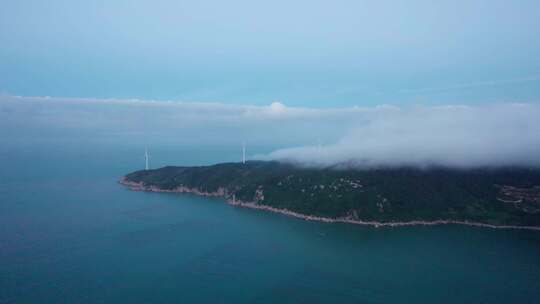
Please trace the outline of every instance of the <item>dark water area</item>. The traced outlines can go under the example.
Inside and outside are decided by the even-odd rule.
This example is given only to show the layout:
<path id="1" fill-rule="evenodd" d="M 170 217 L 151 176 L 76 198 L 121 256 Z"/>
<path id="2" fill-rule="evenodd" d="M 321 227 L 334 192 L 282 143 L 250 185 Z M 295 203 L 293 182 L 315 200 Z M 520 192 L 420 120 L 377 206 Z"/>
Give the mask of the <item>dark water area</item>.
<path id="1" fill-rule="evenodd" d="M 496 230 L 459 226 L 376 228 L 351 225 L 308 222 L 266 212 L 232 207 L 220 200 L 177 194 L 131 192 L 116 182 L 122 174 L 139 169 L 143 165 L 142 150 L 128 146 L 112 148 L 50 145 L 46 147 L 27 145 L 0 149 L 0 155 L 5 162 L 0 172 L 0 303 L 398 303 L 538 303 L 540 299 L 540 231 Z M 164 148 L 152 151 L 154 167 L 169 164 L 198 164 L 237 160 L 239 154 L 233 149 L 206 148 L 201 150 Z"/>

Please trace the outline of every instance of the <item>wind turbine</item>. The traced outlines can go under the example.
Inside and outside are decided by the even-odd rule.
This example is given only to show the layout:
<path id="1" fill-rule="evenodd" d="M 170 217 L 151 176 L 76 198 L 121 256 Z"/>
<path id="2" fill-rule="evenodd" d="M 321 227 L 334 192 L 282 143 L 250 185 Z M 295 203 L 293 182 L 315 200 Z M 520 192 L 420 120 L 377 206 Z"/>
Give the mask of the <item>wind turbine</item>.
<path id="1" fill-rule="evenodd" d="M 245 164 L 246 160 L 246 149 L 245 142 L 242 142 L 242 163 Z"/>
<path id="2" fill-rule="evenodd" d="M 149 156 L 147 147 L 145 147 L 145 170 L 149 170 Z"/>

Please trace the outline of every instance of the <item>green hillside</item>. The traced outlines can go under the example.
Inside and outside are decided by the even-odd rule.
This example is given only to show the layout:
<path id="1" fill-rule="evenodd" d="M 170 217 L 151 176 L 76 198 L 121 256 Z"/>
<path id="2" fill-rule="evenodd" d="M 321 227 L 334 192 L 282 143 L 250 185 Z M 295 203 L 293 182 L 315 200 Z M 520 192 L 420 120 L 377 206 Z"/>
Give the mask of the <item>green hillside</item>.
<path id="1" fill-rule="evenodd" d="M 540 170 L 515 168 L 460 170 L 440 168 L 423 170 L 410 168 L 357 170 L 349 169 L 318 169 L 300 168 L 289 164 L 274 162 L 253 161 L 245 163 L 226 163 L 209 166 L 191 167 L 178 167 L 170 166 L 154 170 L 132 172 L 126 176 L 126 180 L 170 191 L 180 186 L 195 188 L 203 192 L 214 192 L 220 187 L 226 189 L 228 198 L 257 203 L 309 215 L 335 218 L 349 216 L 356 219 L 384 221 L 435 220 L 439 219 L 464 220 L 500 225 L 517 225 L 540 226 Z"/>

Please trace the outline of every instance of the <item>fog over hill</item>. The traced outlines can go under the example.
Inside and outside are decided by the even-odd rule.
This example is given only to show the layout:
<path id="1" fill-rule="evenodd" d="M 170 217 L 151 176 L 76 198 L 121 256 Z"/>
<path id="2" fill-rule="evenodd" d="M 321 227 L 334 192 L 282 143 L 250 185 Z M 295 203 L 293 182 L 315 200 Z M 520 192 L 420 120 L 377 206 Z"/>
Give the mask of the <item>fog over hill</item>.
<path id="1" fill-rule="evenodd" d="M 540 166 L 540 113 L 538 105 L 522 104 L 500 104 L 480 107 L 461 106 L 427 107 L 415 107 L 407 109 L 387 109 L 380 115 L 372 115 L 365 124 L 353 127 L 342 135 L 336 143 L 322 146 L 310 146 L 290 148 L 278 150 L 264 157 L 268 159 L 280 159 L 310 165 L 332 165 L 344 162 L 354 166 L 364 167 L 381 166 L 446 166 L 463 168 L 493 166 Z"/>

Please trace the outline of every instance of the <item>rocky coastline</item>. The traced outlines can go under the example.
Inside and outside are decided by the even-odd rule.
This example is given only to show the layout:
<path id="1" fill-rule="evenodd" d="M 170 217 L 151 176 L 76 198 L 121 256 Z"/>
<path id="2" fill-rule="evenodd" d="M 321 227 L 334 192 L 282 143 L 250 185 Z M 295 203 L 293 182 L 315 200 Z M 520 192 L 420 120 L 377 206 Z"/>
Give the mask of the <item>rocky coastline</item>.
<path id="1" fill-rule="evenodd" d="M 192 188 L 181 186 L 171 189 L 162 189 L 152 185 L 148 186 L 140 182 L 129 181 L 124 177 L 120 179 L 119 183 L 134 191 L 162 192 L 171 193 L 188 193 L 208 197 L 219 197 L 224 199 L 229 205 L 260 210 L 276 213 L 309 221 L 315 221 L 327 223 L 343 223 L 370 226 L 377 228 L 388 227 L 423 226 L 452 225 L 462 225 L 495 229 L 515 229 L 540 231 L 540 227 L 534 226 L 497 225 L 478 222 L 438 219 L 440 220 L 426 221 L 419 220 L 402 222 L 389 222 L 365 221 L 348 217 L 333 218 L 302 214 L 290 210 L 277 208 L 266 205 L 259 204 L 255 202 L 246 202 L 235 199 L 234 196 L 230 196 L 225 188 L 218 188 L 218 190 L 213 192 L 202 191 L 196 188 Z"/>

